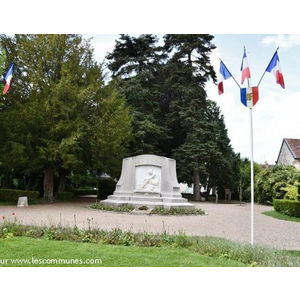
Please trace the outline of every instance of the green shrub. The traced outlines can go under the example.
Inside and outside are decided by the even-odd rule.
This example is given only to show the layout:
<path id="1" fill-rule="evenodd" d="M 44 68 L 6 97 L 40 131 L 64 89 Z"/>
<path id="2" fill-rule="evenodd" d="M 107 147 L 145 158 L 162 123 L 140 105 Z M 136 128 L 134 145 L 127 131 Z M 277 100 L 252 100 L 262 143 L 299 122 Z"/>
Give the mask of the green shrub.
<path id="1" fill-rule="evenodd" d="M 97 198 L 102 200 L 107 199 L 108 196 L 113 194 L 114 191 L 116 186 L 116 182 L 111 178 L 101 178 L 98 182 L 98 189 Z"/>
<path id="2" fill-rule="evenodd" d="M 17 203 L 19 197 L 26 196 L 28 197 L 28 203 L 35 203 L 38 201 L 39 197 L 39 192 L 37 191 L 25 191 L 21 190 L 5 189 L 0 189 L 0 202 L 8 202 Z"/>
<path id="3" fill-rule="evenodd" d="M 55 199 L 58 201 L 63 201 L 61 202 L 70 201 L 74 198 L 74 193 L 72 192 L 57 192 L 55 195 Z"/>
<path id="4" fill-rule="evenodd" d="M 284 194 L 284 199 L 289 200 L 298 200 L 298 189 L 297 184 L 299 183 L 295 182 L 295 185 L 287 184 L 286 187 L 282 187 L 281 190 L 286 192 L 285 196 Z"/>
<path id="5" fill-rule="evenodd" d="M 107 211 L 124 212 L 132 212 L 133 209 L 134 211 L 134 206 L 133 206 L 129 204 L 123 204 L 119 206 L 113 206 L 105 205 L 102 203 L 95 203 L 90 205 L 90 207 L 94 209 L 98 209 L 102 211 Z"/>
<path id="6" fill-rule="evenodd" d="M 299 175 L 299 171 L 293 166 L 274 166 L 276 167 L 266 169 L 261 172 L 255 176 L 255 198 L 258 202 L 263 203 L 272 202 L 273 199 L 283 199 L 287 191 L 283 188 L 285 188 L 289 185 L 294 185 Z"/>
<path id="7" fill-rule="evenodd" d="M 300 217 L 300 201 L 290 200 L 275 199 L 274 201 L 273 199 L 273 205 L 275 210 L 280 213 L 295 217 Z"/>
<path id="8" fill-rule="evenodd" d="M 177 208 L 171 207 L 170 209 L 166 209 L 162 207 L 155 207 L 150 213 L 150 214 L 169 215 L 203 215 L 206 213 L 201 209 L 193 209 Z"/>

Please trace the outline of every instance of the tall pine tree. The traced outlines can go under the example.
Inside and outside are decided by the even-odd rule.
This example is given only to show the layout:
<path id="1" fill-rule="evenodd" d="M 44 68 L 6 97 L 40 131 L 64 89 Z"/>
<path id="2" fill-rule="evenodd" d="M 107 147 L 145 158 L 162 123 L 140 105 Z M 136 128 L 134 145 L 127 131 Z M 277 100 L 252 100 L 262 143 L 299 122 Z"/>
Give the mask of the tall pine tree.
<path id="1" fill-rule="evenodd" d="M 211 78 L 215 81 L 215 73 L 210 62 L 210 56 L 211 52 L 215 47 L 212 43 L 213 36 L 201 34 L 191 35 L 185 34 L 181 35 L 173 34 L 164 35 L 164 50 L 171 55 L 166 65 L 166 69 L 170 68 L 172 70 L 167 82 L 169 89 L 174 91 L 172 100 L 170 98 L 169 122 L 178 136 L 181 136 L 181 143 L 177 148 L 173 149 L 174 155 L 178 162 L 180 172 L 186 176 L 188 175 L 186 170 L 192 171 L 192 175 L 194 186 L 194 194 L 195 200 L 200 200 L 200 178 L 208 176 L 206 168 L 206 164 L 210 155 L 214 150 L 215 146 L 209 138 L 213 125 L 207 118 L 207 100 L 206 93 L 204 89 L 205 83 Z"/>
<path id="2" fill-rule="evenodd" d="M 158 39 L 153 35 L 148 34 L 137 37 L 132 37 L 128 35 L 121 35 L 119 41 L 118 40 L 112 53 L 108 54 L 107 58 L 109 62 L 107 67 L 112 71 L 113 77 L 118 80 L 119 86 L 119 91 L 125 96 L 134 118 L 132 123 L 133 129 L 133 137 L 128 150 L 128 155 L 136 155 L 148 153 L 151 154 L 165 154 L 161 152 L 160 145 L 165 139 L 166 135 L 166 128 L 164 122 L 162 122 L 162 116 L 160 106 L 161 91 L 160 86 L 161 82 L 158 82 L 157 76 L 160 65 L 161 56 L 156 45 Z"/>

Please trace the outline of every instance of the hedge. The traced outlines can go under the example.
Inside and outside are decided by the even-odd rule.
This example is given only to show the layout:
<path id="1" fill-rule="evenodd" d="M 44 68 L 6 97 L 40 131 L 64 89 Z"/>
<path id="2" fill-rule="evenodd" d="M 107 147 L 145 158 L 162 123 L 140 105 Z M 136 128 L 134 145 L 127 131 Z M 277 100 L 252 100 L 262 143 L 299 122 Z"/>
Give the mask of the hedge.
<path id="1" fill-rule="evenodd" d="M 58 201 L 64 202 L 67 201 L 71 201 L 74 197 L 74 193 L 72 192 L 57 192 L 55 195 L 55 199 Z"/>
<path id="2" fill-rule="evenodd" d="M 32 203 L 37 202 L 37 201 L 39 198 L 39 192 L 37 191 L 28 191 L 22 190 L 4 189 L 0 189 L 0 202 L 15 202 L 17 205 L 18 199 L 19 197 L 26 196 L 28 197 L 28 203 Z"/>
<path id="3" fill-rule="evenodd" d="M 290 216 L 296 217 L 300 217 L 300 201 L 291 200 L 279 199 L 275 199 L 274 201 L 273 199 L 273 204 L 275 211 Z"/>

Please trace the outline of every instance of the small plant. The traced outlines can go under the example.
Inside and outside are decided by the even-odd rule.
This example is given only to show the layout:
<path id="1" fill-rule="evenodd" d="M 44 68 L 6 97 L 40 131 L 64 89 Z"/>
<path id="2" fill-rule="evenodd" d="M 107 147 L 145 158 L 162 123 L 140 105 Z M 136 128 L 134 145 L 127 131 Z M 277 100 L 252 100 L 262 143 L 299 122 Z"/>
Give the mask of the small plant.
<path id="1" fill-rule="evenodd" d="M 202 215 L 206 213 L 201 209 L 191 209 L 177 208 L 171 207 L 170 209 L 166 209 L 162 207 L 159 207 L 154 209 L 149 213 L 151 214 L 170 215 Z"/>
<path id="2" fill-rule="evenodd" d="M 133 205 L 125 204 L 118 206 L 111 206 L 105 205 L 101 203 L 95 203 L 91 205 L 90 204 L 90 208 L 97 209 L 102 211 L 106 211 L 123 212 L 131 212 L 134 208 L 134 206 Z"/>
<path id="3" fill-rule="evenodd" d="M 149 208 L 145 205 L 138 207 L 138 210 L 144 211 L 142 210 L 147 211 L 148 209 Z"/>

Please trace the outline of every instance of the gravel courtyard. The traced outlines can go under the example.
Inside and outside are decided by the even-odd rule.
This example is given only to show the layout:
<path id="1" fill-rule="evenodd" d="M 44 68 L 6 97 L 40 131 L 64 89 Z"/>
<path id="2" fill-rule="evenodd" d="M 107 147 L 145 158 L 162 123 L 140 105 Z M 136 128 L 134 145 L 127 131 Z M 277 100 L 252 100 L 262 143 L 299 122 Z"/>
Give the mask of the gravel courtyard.
<path id="1" fill-rule="evenodd" d="M 244 243 L 250 243 L 250 204 L 226 204 L 205 202 L 195 203 L 196 207 L 204 210 L 208 215 L 186 216 L 166 216 L 138 214 L 107 212 L 103 212 L 89 208 L 89 204 L 94 203 L 94 200 L 86 200 L 88 199 L 70 203 L 59 203 L 34 205 L 27 207 L 19 208 L 15 206 L 0 206 L 0 225 L 3 221 L 3 215 L 6 221 L 15 219 L 25 225 L 29 224 L 41 226 L 48 225 L 76 226 L 80 228 L 88 228 L 89 226 L 107 230 L 114 228 L 120 228 L 123 230 L 130 230 L 134 232 L 146 231 L 154 233 L 165 231 L 171 234 L 183 231 L 188 235 L 207 236 L 216 236 Z M 262 212 L 273 210 L 272 206 L 264 206 L 256 204 L 254 207 L 254 243 L 282 249 L 293 250 L 300 250 L 300 223 L 279 220 L 263 215 Z"/>

